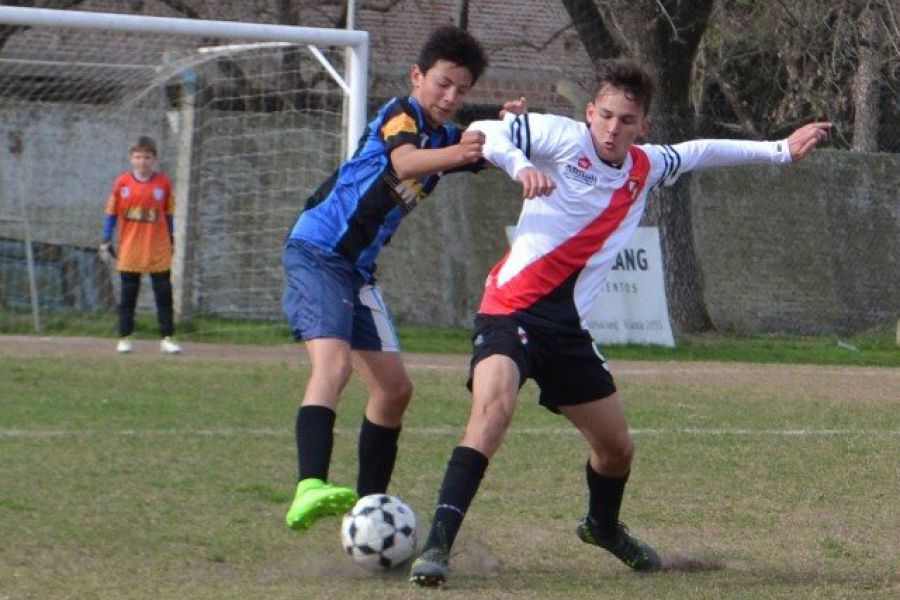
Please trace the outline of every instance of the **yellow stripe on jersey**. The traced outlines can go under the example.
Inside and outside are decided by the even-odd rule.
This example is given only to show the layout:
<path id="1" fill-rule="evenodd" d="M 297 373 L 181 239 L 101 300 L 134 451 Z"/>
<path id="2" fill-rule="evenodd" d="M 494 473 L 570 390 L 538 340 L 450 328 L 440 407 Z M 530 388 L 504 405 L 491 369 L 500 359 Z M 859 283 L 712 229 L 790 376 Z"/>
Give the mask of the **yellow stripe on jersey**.
<path id="1" fill-rule="evenodd" d="M 386 140 L 401 133 L 408 133 L 416 136 L 418 131 L 415 120 L 408 113 L 400 113 L 387 121 L 381 128 L 382 137 Z"/>

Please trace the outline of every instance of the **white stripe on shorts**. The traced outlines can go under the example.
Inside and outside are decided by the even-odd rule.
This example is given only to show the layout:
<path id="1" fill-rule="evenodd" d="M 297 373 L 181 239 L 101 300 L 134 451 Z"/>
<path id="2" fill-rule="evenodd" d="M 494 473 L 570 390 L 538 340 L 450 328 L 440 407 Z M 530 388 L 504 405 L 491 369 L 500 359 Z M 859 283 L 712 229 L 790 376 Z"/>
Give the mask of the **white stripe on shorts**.
<path id="1" fill-rule="evenodd" d="M 380 289 L 375 285 L 364 285 L 359 289 L 358 296 L 361 303 L 365 306 L 370 309 L 375 326 L 379 337 L 381 341 L 381 350 L 387 352 L 396 352 L 401 350 L 394 326 L 388 313 L 387 308 L 383 300 Z"/>

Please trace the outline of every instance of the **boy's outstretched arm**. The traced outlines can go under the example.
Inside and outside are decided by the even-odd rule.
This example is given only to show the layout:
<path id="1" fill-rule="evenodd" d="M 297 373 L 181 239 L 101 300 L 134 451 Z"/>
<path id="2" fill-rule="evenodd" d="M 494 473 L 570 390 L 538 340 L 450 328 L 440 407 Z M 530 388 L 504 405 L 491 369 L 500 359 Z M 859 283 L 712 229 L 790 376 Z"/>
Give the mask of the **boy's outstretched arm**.
<path id="1" fill-rule="evenodd" d="M 798 162 L 802 160 L 811 153 L 820 142 L 827 140 L 830 131 L 833 126 L 832 122 L 814 122 L 805 125 L 794 131 L 787 139 L 788 144 L 791 156 L 793 162 Z"/>
<path id="2" fill-rule="evenodd" d="M 395 174 L 402 180 L 421 177 L 469 165 L 478 162 L 483 156 L 484 134 L 476 131 L 467 131 L 462 133 L 459 143 L 450 146 L 434 149 L 421 149 L 411 144 L 404 144 L 393 149 L 390 153 L 390 160 Z"/>
<path id="3" fill-rule="evenodd" d="M 819 143 L 827 139 L 832 126 L 831 122 L 815 122 L 804 125 L 793 132 L 788 138 L 775 141 L 757 141 L 718 139 L 699 139 L 672 145 L 648 145 L 643 147 L 659 153 L 666 166 L 659 175 L 660 178 L 656 185 L 672 185 L 683 173 L 714 167 L 724 167 L 757 163 L 789 164 L 799 162 L 811 154 Z"/>

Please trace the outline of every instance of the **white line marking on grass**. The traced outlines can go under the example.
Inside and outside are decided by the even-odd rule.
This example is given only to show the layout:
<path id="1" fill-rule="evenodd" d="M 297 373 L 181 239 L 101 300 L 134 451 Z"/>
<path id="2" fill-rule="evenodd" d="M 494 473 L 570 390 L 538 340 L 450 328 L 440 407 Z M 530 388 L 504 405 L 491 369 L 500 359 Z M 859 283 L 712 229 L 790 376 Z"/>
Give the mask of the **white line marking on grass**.
<path id="1" fill-rule="evenodd" d="M 131 429 L 109 430 L 93 429 L 71 430 L 60 429 L 56 430 L 0 429 L 0 439 L 34 439 L 71 436 L 178 436 L 211 437 L 239 437 L 243 436 L 280 437 L 293 436 L 293 432 L 283 429 L 261 428 L 225 428 L 221 429 Z M 886 436 L 891 437 L 900 435 L 899 430 L 810 429 L 757 429 L 735 428 L 639 428 L 630 430 L 633 435 L 744 436 L 826 437 L 831 436 Z M 530 428 L 514 428 L 509 431 L 509 435 L 572 435 L 580 433 L 575 428 L 534 427 Z M 403 433 L 411 435 L 461 435 L 465 429 L 450 427 L 405 427 Z M 356 435 L 357 430 L 352 428 L 336 428 L 336 433 L 343 435 Z"/>
<path id="2" fill-rule="evenodd" d="M 653 366 L 653 362 L 646 366 L 638 365 L 619 366 L 615 363 L 611 363 L 612 376 L 670 376 L 713 375 L 743 374 L 748 376 L 763 370 L 780 368 L 780 373 L 787 374 L 815 370 L 821 373 L 839 375 L 846 377 L 875 377 L 881 379 L 892 379 L 900 377 L 900 371 L 895 372 L 879 367 L 857 367 L 845 365 L 786 364 L 756 363 L 743 363 L 708 365 L 680 361 L 677 366 Z M 408 361 L 404 364 L 409 370 L 466 371 L 470 369 L 469 364 L 450 364 L 430 363 L 426 361 Z"/>

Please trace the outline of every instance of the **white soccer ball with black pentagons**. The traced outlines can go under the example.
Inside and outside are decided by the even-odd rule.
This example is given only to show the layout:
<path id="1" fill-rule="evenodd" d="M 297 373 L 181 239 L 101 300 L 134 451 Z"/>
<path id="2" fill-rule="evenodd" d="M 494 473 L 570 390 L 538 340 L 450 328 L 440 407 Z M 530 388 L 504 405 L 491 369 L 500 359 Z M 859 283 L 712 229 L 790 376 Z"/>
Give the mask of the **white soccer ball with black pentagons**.
<path id="1" fill-rule="evenodd" d="M 403 563 L 413 555 L 416 545 L 416 524 L 415 515 L 411 508 L 397 497 L 384 494 L 373 494 L 362 497 L 343 519 L 341 531 L 341 538 L 343 547 L 356 563 L 372 571 L 390 569 Z"/>

